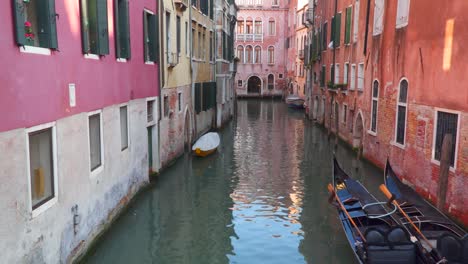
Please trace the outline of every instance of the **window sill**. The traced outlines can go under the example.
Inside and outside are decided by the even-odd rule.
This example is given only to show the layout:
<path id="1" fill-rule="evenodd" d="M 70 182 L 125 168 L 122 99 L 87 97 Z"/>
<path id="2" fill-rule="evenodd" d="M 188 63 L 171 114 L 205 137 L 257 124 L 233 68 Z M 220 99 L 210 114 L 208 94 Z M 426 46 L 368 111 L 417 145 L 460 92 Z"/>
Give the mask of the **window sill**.
<path id="1" fill-rule="evenodd" d="M 358 92 L 363 93 L 363 89 L 362 88 L 358 88 L 357 90 Z"/>
<path id="2" fill-rule="evenodd" d="M 367 130 L 367 132 L 368 134 L 373 136 L 377 136 L 377 132 L 374 132 L 370 130 Z"/>
<path id="3" fill-rule="evenodd" d="M 440 161 L 436 160 L 432 158 L 431 159 L 431 163 L 432 163 L 440 167 L 441 163 L 440 165 Z M 449 171 L 455 173 L 456 168 L 451 166 L 449 167 Z M 456 161 L 455 162 L 456 164 Z"/>
<path id="4" fill-rule="evenodd" d="M 117 58 L 116 60 L 117 62 L 126 63 L 127 61 L 127 59 L 123 58 Z"/>
<path id="5" fill-rule="evenodd" d="M 96 168 L 92 171 L 90 173 L 90 178 L 94 179 L 92 178 L 94 178 L 103 171 L 103 169 L 104 165 L 102 163 L 101 166 L 100 166 Z"/>
<path id="6" fill-rule="evenodd" d="M 152 61 L 145 61 L 145 64 L 148 65 L 154 65 L 154 62 Z"/>
<path id="7" fill-rule="evenodd" d="M 405 145 L 403 145 L 394 141 L 391 141 L 390 144 L 391 145 L 399 148 L 404 150 L 405 149 Z"/>
<path id="8" fill-rule="evenodd" d="M 38 47 L 34 46 L 30 46 L 24 45 L 26 46 L 20 46 L 19 48 L 20 52 L 25 53 L 33 54 L 44 55 L 50 56 L 51 54 L 51 49 L 47 48 Z"/>
<path id="9" fill-rule="evenodd" d="M 59 198 L 55 197 L 53 198 L 44 204 L 37 208 L 32 211 L 31 216 L 33 218 L 35 218 L 49 209 L 57 203 L 58 199 Z"/>
<path id="10" fill-rule="evenodd" d="M 95 54 L 84 54 L 84 58 L 87 59 L 100 60 L 100 59 L 99 55 Z"/>

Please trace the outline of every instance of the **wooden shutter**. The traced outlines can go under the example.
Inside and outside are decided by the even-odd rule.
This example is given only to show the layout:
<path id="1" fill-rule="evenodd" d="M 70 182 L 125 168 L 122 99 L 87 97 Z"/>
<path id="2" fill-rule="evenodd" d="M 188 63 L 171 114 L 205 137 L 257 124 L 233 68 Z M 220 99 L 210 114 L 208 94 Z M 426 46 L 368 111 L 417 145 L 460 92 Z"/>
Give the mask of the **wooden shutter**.
<path id="1" fill-rule="evenodd" d="M 333 41 L 334 43 L 333 42 L 333 46 L 334 48 L 336 44 L 335 43 L 335 17 L 332 17 L 331 22 L 331 29 L 330 42 Z M 327 45 L 328 47 L 328 42 Z"/>
<path id="2" fill-rule="evenodd" d="M 130 44 L 129 16 L 129 4 L 128 0 L 116 0 L 114 4 L 115 27 L 116 37 L 115 35 L 116 51 L 116 57 L 121 58 L 130 59 L 131 55 Z"/>
<path id="3" fill-rule="evenodd" d="M 149 15 L 148 34 L 149 41 L 148 44 L 148 49 L 149 55 L 148 53 L 149 60 L 155 62 L 159 61 L 159 35 L 158 20 L 156 15 Z"/>
<path id="4" fill-rule="evenodd" d="M 345 37 L 345 44 L 349 44 L 350 42 L 351 32 L 351 28 L 352 12 L 352 8 L 350 7 L 349 6 L 346 10 L 346 14 Z"/>
<path id="5" fill-rule="evenodd" d="M 326 50 L 328 45 L 327 41 L 327 37 L 328 25 L 326 22 L 323 26 L 323 32 L 322 30 L 323 35 L 322 44 L 322 50 Z"/>
<path id="6" fill-rule="evenodd" d="M 341 13 L 337 13 L 334 22 L 334 31 L 335 29 L 334 36 L 334 47 L 338 47 L 340 46 L 340 42 L 341 24 Z"/>
<path id="7" fill-rule="evenodd" d="M 37 12 L 38 32 L 39 46 L 46 48 L 57 49 L 57 38 L 56 23 L 55 4 L 55 0 L 48 0 L 42 1 L 37 3 L 36 7 Z"/>
<path id="8" fill-rule="evenodd" d="M 87 0 L 81 0 L 80 3 L 81 23 L 82 46 L 82 52 L 85 54 L 89 53 L 90 48 L 89 45 L 89 27 L 87 9 Z"/>
<path id="9" fill-rule="evenodd" d="M 105 55 L 109 54 L 109 46 L 108 25 L 107 4 L 107 0 L 97 0 L 97 21 L 98 43 L 98 52 L 96 52 L 100 55 Z"/>
<path id="10" fill-rule="evenodd" d="M 17 44 L 21 46 L 24 46 L 26 42 L 25 33 L 25 29 L 24 25 L 25 19 L 23 11 L 24 10 L 23 5 L 23 1 L 21 0 L 13 0 L 12 6 L 13 6 L 14 19 L 15 29 L 15 39 Z"/>
<path id="11" fill-rule="evenodd" d="M 213 0 L 209 0 L 210 8 L 209 6 L 210 14 L 210 19 L 213 19 L 214 15 L 214 5 Z"/>

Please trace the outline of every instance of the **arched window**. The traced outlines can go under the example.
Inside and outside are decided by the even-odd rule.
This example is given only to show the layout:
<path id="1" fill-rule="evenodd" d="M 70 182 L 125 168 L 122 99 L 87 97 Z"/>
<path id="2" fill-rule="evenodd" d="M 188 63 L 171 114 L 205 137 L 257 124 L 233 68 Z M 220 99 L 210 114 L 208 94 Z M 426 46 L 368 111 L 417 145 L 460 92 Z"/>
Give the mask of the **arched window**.
<path id="1" fill-rule="evenodd" d="M 273 90 L 274 88 L 274 76 L 273 74 L 269 74 L 268 77 L 268 88 L 269 90 Z"/>
<path id="2" fill-rule="evenodd" d="M 262 22 L 261 18 L 256 18 L 254 24 L 255 25 L 254 32 L 256 34 L 261 34 L 263 33 L 262 26 Z"/>
<path id="3" fill-rule="evenodd" d="M 396 137 L 395 141 L 399 144 L 404 145 L 405 143 L 405 132 L 406 128 L 407 110 L 407 102 L 408 84 L 408 80 L 404 79 L 400 81 L 399 92 L 397 107 L 396 133 Z"/>
<path id="4" fill-rule="evenodd" d="M 246 23 L 246 28 L 245 33 L 248 34 L 253 34 L 253 23 L 252 18 L 248 17 L 250 18 L 247 18 Z"/>
<path id="5" fill-rule="evenodd" d="M 245 53 L 246 58 L 245 56 L 245 62 L 248 63 L 252 63 L 253 61 L 253 50 L 252 46 L 248 45 L 249 46 L 246 46 L 245 51 L 246 55 Z"/>
<path id="6" fill-rule="evenodd" d="M 244 19 L 241 17 L 239 17 L 237 23 L 237 34 L 244 34 L 244 25 L 245 27 Z"/>
<path id="7" fill-rule="evenodd" d="M 243 46 L 239 45 L 237 48 L 237 58 L 239 58 L 239 62 L 241 63 L 245 63 L 244 53 L 244 49 Z"/>
<path id="8" fill-rule="evenodd" d="M 276 35 L 276 24 L 274 18 L 270 18 L 269 20 L 268 27 L 268 32 L 270 36 L 272 36 Z"/>
<path id="9" fill-rule="evenodd" d="M 272 46 L 268 47 L 268 64 L 274 64 L 275 60 L 274 55 L 274 48 L 275 47 Z"/>
<path id="10" fill-rule="evenodd" d="M 377 127 L 378 107 L 378 102 L 379 86 L 379 82 L 376 80 L 374 80 L 372 90 L 372 106 L 371 117 L 371 124 L 370 130 L 375 133 L 377 132 Z"/>
<path id="11" fill-rule="evenodd" d="M 254 63 L 259 64 L 261 63 L 261 48 L 260 46 L 256 46 L 255 48 L 254 57 Z"/>

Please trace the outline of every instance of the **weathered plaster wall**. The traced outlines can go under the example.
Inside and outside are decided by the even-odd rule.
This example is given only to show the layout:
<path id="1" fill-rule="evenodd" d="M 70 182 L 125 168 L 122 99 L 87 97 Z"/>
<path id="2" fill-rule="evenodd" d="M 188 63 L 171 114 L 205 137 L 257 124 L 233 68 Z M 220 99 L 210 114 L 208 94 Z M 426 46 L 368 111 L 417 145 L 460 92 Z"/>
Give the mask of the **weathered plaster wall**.
<path id="1" fill-rule="evenodd" d="M 86 113 L 71 116 L 56 121 L 58 169 L 58 202 L 37 217 L 32 218 L 29 206 L 30 195 L 28 190 L 27 159 L 26 130 L 20 129 L 0 133 L 0 173 L 2 200 L 0 209 L 3 213 L 0 219 L 0 246 L 3 250 L 2 255 L 2 262 L 9 263 L 64 263 L 72 259 L 72 255 L 83 251 L 92 239 L 113 217 L 119 209 L 123 207 L 142 185 L 148 182 L 147 169 L 148 165 L 146 125 L 146 100 L 141 99 L 128 102 L 128 111 L 130 135 L 129 148 L 123 151 L 120 150 L 120 130 L 119 105 L 114 105 L 104 108 L 102 114 L 103 121 L 104 163 L 102 172 L 94 176 L 90 176 L 89 147 L 87 126 L 88 118 Z M 78 213 L 81 218 L 76 235 L 73 230 L 73 215 L 70 208 L 78 205 Z"/>

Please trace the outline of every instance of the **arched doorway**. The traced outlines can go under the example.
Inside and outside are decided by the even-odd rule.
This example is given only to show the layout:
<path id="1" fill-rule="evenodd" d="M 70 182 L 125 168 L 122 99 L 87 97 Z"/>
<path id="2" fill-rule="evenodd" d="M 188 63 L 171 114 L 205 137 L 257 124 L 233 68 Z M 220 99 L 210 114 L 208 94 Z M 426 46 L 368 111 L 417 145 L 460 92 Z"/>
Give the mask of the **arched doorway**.
<path id="1" fill-rule="evenodd" d="M 248 93 L 260 94 L 261 88 L 261 83 L 262 85 L 260 78 L 256 76 L 253 76 L 248 79 L 248 90 L 247 88 Z"/>
<path id="2" fill-rule="evenodd" d="M 354 126 L 353 135 L 353 147 L 357 149 L 358 149 L 358 155 L 360 156 L 362 152 L 363 134 L 364 126 L 363 121 L 362 114 L 363 113 L 359 112 L 356 118 Z"/>

